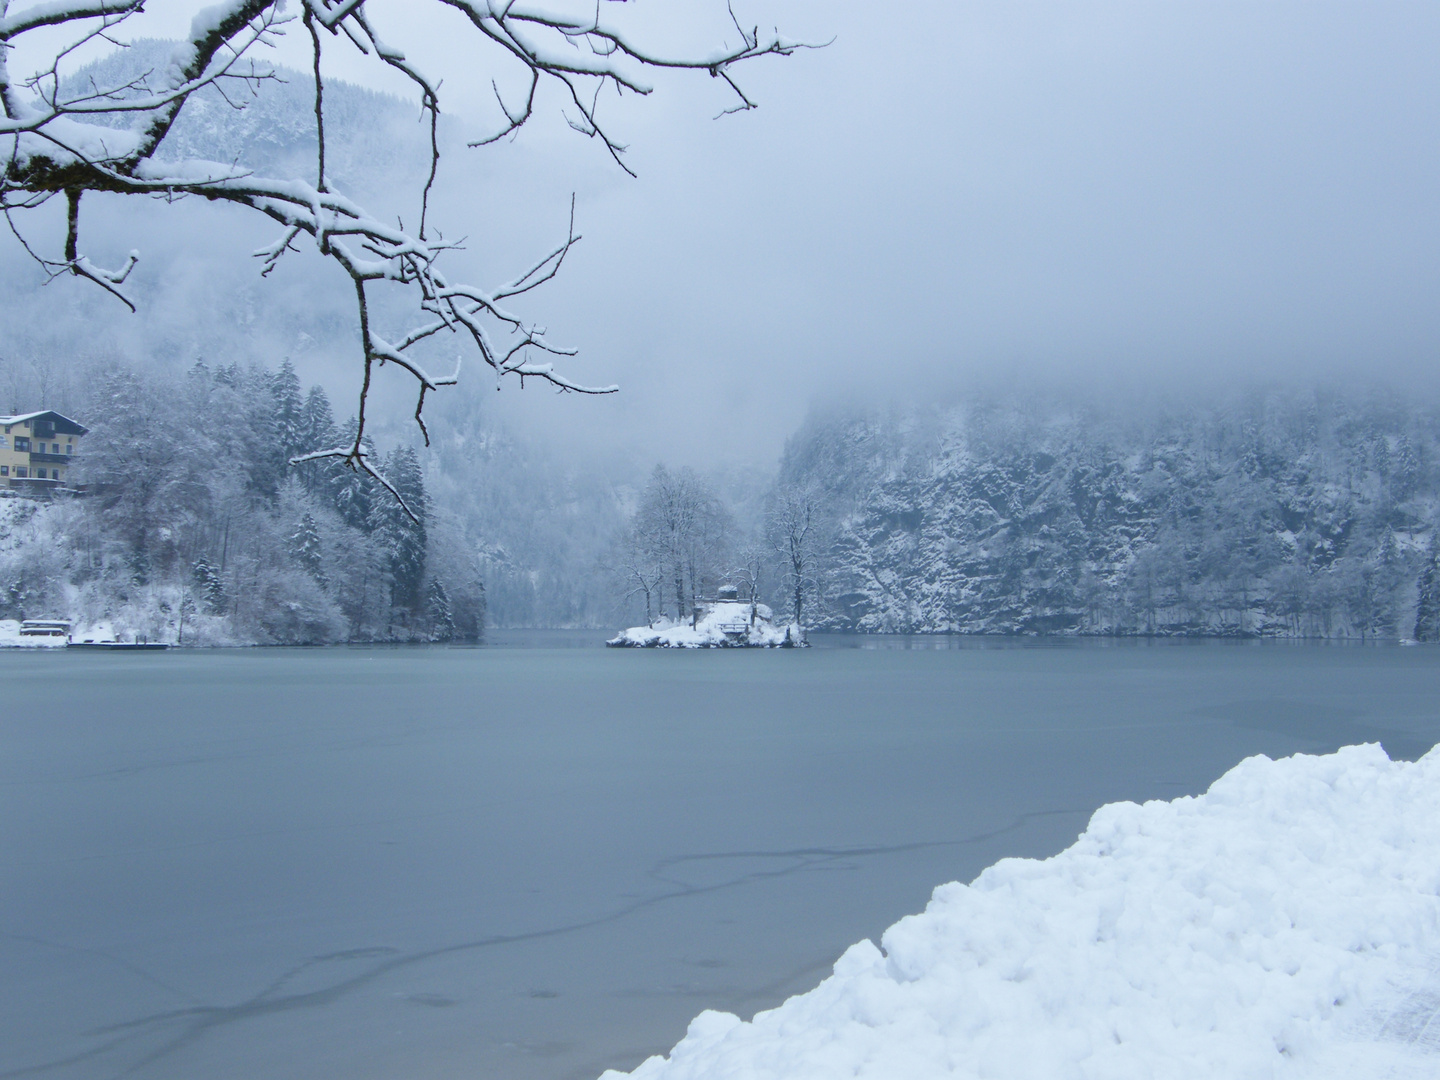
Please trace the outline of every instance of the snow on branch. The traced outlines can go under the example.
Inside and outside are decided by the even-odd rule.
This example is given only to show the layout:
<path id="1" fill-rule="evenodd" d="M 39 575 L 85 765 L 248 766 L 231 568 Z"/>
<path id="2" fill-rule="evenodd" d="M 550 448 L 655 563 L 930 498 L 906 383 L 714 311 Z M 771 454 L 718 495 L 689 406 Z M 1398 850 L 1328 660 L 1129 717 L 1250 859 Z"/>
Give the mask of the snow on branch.
<path id="1" fill-rule="evenodd" d="M 737 83 L 731 70 L 735 64 L 764 55 L 788 56 L 798 50 L 824 46 L 794 41 L 775 33 L 761 36 L 758 26 L 746 31 L 730 8 L 731 21 L 740 35 L 740 45 L 715 50 L 703 57 L 669 56 L 643 49 L 617 27 L 602 20 L 598 2 L 591 17 L 577 18 L 510 0 L 442 0 L 466 15 L 475 27 L 529 69 L 530 80 L 523 104 L 508 106 L 493 81 L 491 85 L 508 122 L 499 131 L 470 145 L 479 146 L 497 142 L 523 126 L 533 116 L 538 86 L 543 75 L 555 79 L 581 118 L 568 118 L 572 128 L 590 137 L 598 137 L 621 169 L 634 175 L 622 158 L 625 147 L 610 136 L 596 117 L 600 90 L 607 85 L 646 96 L 654 90 L 643 73 L 646 68 L 708 71 L 713 78 L 723 79 L 737 97 L 737 104 L 722 111 L 722 115 L 758 107 Z"/>
<path id="2" fill-rule="evenodd" d="M 40 27 L 61 25 L 70 22 L 93 18 L 124 16 L 139 10 L 144 0 L 45 0 L 13 14 L 0 14 L 0 40 L 12 41 L 21 34 Z"/>
<path id="3" fill-rule="evenodd" d="M 364 473 L 372 478 L 390 493 L 404 512 L 415 525 L 422 525 L 421 519 L 393 483 L 370 464 L 371 453 L 360 443 L 362 436 L 357 435 L 354 444 L 295 456 L 289 459 L 289 464 L 293 466 L 321 460 L 338 460 L 347 467 Z"/>
<path id="4" fill-rule="evenodd" d="M 335 456 L 395 491 L 367 462 L 362 442 L 373 368 L 391 363 L 414 379 L 418 394 L 414 417 L 429 444 L 422 414 L 428 394 L 458 381 L 459 362 L 448 375 L 433 375 L 412 350 L 445 334 L 459 335 L 498 378 L 538 379 L 562 393 L 609 394 L 618 387 L 585 385 L 557 371 L 552 359 L 576 354 L 506 305 L 555 278 L 576 242 L 573 197 L 566 237 L 517 276 L 490 289 L 450 280 L 439 264 L 457 245 L 431 236 L 429 202 L 441 157 L 438 129 L 440 85 L 379 34 L 363 0 L 301 0 L 300 16 L 286 15 L 284 0 L 197 0 L 189 32 L 159 72 L 65 96 L 61 68 L 80 45 L 109 36 L 117 25 L 143 9 L 143 0 L 42 0 L 14 13 L 0 0 L 0 209 L 16 239 L 50 274 L 84 277 L 136 309 L 122 288 L 139 255 L 133 251 L 118 270 L 103 270 L 80 250 L 80 210 L 86 192 L 177 198 L 188 194 L 249 207 L 279 226 L 276 241 L 254 252 L 266 277 L 303 237 L 353 281 L 361 344 L 361 386 L 354 444 L 299 460 Z M 507 103 L 492 80 L 505 120 L 500 131 L 471 145 L 489 144 L 517 131 L 534 116 L 542 85 L 558 88 L 572 128 L 599 139 L 620 167 L 624 147 L 603 127 L 597 112 L 602 88 L 650 94 L 647 69 L 695 70 L 725 81 L 738 102 L 725 113 L 756 107 L 735 80 L 735 65 L 765 55 L 787 56 L 810 45 L 744 26 L 729 12 L 740 41 L 699 56 L 673 56 L 650 50 L 601 12 L 611 0 L 573 15 L 521 0 L 415 0 L 457 10 L 474 30 L 474 62 L 525 72 L 528 87 L 521 98 Z M 325 154 L 324 47 L 350 47 L 403 75 L 415 88 L 430 134 L 427 178 L 415 193 L 419 211 L 415 232 L 380 219 L 330 187 Z M 302 22 L 312 44 L 317 156 L 311 177 L 263 176 L 242 164 L 156 158 L 195 93 L 210 88 L 238 108 L 245 104 L 227 85 L 258 95 L 275 73 L 251 56 L 258 46 L 269 46 L 294 21 Z M 16 83 L 6 67 L 16 39 L 35 28 L 73 25 L 75 37 L 47 58 L 48 66 Z M 16 217 L 62 193 L 69 207 L 63 257 L 46 256 L 17 226 Z M 368 288 L 381 283 L 408 291 L 418 317 L 413 326 L 384 332 L 372 326 Z"/>

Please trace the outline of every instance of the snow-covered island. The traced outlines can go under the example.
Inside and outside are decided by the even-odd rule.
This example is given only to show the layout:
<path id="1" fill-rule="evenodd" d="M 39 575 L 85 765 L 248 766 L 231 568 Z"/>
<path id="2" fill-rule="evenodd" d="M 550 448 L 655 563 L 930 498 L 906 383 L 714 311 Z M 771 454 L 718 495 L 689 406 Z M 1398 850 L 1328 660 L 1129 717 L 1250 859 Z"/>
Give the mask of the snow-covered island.
<path id="1" fill-rule="evenodd" d="M 942 885 L 924 912 L 893 924 L 877 945 L 865 940 L 847 950 L 822 985 L 746 1022 L 729 1013 L 702 1012 L 668 1057 L 652 1057 L 630 1074 L 631 1080 L 792 1080 L 976 1078 L 1211 1080 L 1306 1078 L 1434 1078 L 1440 1068 L 1440 749 L 1413 763 L 1390 761 L 1379 745 L 1351 746 L 1333 755 L 1246 759 L 1199 797 L 1102 807 L 1073 846 L 1049 860 L 1003 859 L 970 883 Z"/>
<path id="2" fill-rule="evenodd" d="M 739 599 L 737 589 L 722 586 L 714 600 L 697 600 L 693 618 L 688 622 L 676 622 L 663 617 L 652 625 L 633 627 L 623 630 L 606 644 L 612 647 L 732 648 L 807 647 L 801 627 L 795 623 L 782 626 L 776 625 L 772 609 L 765 604 Z"/>

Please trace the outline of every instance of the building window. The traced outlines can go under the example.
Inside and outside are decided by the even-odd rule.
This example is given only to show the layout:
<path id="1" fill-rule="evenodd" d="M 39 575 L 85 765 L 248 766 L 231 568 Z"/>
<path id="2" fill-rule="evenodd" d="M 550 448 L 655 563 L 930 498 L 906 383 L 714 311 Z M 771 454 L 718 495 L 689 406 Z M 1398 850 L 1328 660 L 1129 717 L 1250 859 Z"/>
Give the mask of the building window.
<path id="1" fill-rule="evenodd" d="M 15 476 L 18 478 L 28 478 L 27 468 L 23 466 L 17 466 L 15 470 Z"/>
<path id="2" fill-rule="evenodd" d="M 30 450 L 30 439 L 22 437 L 16 437 L 14 441 L 16 452 L 24 452 L 28 453 Z"/>
<path id="3" fill-rule="evenodd" d="M 0 465 L 0 476 L 9 476 L 10 469 L 8 465 Z"/>
<path id="4" fill-rule="evenodd" d="M 60 452 L 60 448 L 59 444 L 51 444 L 51 450 L 52 454 L 58 455 Z"/>
<path id="5" fill-rule="evenodd" d="M 67 444 L 65 449 L 67 454 L 73 454 L 73 448 L 74 450 L 73 444 Z"/>

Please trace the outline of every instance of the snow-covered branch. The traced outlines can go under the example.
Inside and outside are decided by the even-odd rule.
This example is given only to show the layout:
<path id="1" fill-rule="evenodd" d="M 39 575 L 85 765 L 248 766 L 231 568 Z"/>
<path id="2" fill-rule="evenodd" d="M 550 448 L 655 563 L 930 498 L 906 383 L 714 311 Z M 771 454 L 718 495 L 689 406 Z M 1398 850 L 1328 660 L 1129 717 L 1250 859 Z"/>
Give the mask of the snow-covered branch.
<path id="1" fill-rule="evenodd" d="M 370 476 L 389 492 L 412 522 L 418 525 L 421 519 L 394 484 L 382 473 L 370 464 L 371 452 L 362 445 L 363 433 L 357 435 L 354 444 L 293 456 L 288 463 L 294 465 L 325 460 L 337 460 L 347 467 Z"/>
<path id="2" fill-rule="evenodd" d="M 497 377 L 537 378 L 561 392 L 607 394 L 617 387 L 585 385 L 556 370 L 550 358 L 574 356 L 576 350 L 549 342 L 543 329 L 506 305 L 555 278 L 578 237 L 572 204 L 566 237 L 520 274 L 490 289 L 452 280 L 438 265 L 455 244 L 434 239 L 429 228 L 430 196 L 440 161 L 440 83 L 385 40 L 370 17 L 365 0 L 302 0 L 301 15 L 286 15 L 283 0 L 198 1 L 189 32 L 160 69 L 126 81 L 63 93 L 62 67 L 78 45 L 108 36 L 115 26 L 143 9 L 143 0 L 40 0 L 13 14 L 0 2 L 0 201 L 11 231 L 51 274 L 85 277 L 134 308 L 136 302 L 120 290 L 139 254 L 114 271 L 101 268 L 80 250 L 80 209 L 86 192 L 174 197 L 192 195 L 248 207 L 275 221 L 280 231 L 274 242 L 254 252 L 266 277 L 303 237 L 353 281 L 361 345 L 362 382 L 354 443 L 329 454 L 385 482 L 365 461 L 362 443 L 373 368 L 391 363 L 414 378 L 418 393 L 415 418 L 423 434 L 426 395 L 457 381 L 459 365 L 447 376 L 432 375 L 415 351 L 446 333 L 466 338 Z M 812 46 L 744 27 L 730 14 L 740 40 L 696 57 L 674 56 L 650 50 L 601 11 L 611 0 L 573 15 L 521 0 L 427 0 L 460 12 L 475 31 L 475 62 L 514 69 L 529 77 L 522 99 L 507 102 L 494 82 L 505 121 L 500 132 L 475 146 L 512 134 L 536 113 L 544 85 L 556 86 L 572 127 L 601 141 L 621 167 L 623 147 L 603 126 L 597 113 L 602 88 L 648 94 L 647 68 L 704 71 L 728 84 L 742 110 L 755 107 L 734 78 L 733 67 L 744 61 Z M 415 88 L 430 129 L 429 160 L 414 233 L 382 219 L 331 188 L 325 155 L 324 49 L 339 45 L 403 74 Z M 238 108 L 245 102 L 225 86 L 259 94 L 274 73 L 251 56 L 298 20 L 312 42 L 317 159 L 310 177 L 263 176 L 241 163 L 167 159 L 160 151 L 188 103 L 208 88 Z M 74 24 L 76 36 L 41 70 L 16 83 L 6 67 L 16 38 L 30 30 Z M 48 257 L 16 227 L 15 216 L 63 193 L 69 208 L 63 257 Z M 372 328 L 367 285 L 381 282 L 410 291 L 418 317 L 410 328 Z"/>
<path id="3" fill-rule="evenodd" d="M 61 25 L 66 23 L 88 19 L 129 15 L 142 7 L 144 0 L 56 0 L 42 0 L 13 14 L 0 15 L 0 40 L 12 41 L 23 33 L 40 27 Z"/>
<path id="4" fill-rule="evenodd" d="M 697 57 L 665 55 L 639 46 L 618 27 L 602 19 L 598 2 L 587 17 L 566 16 L 548 9 L 504 0 L 442 0 L 463 13 L 479 31 L 529 69 L 530 79 L 524 102 L 515 108 L 506 104 L 497 86 L 494 91 L 508 122 L 499 131 L 472 144 L 477 147 L 499 141 L 525 124 L 533 116 L 540 77 L 554 78 L 581 119 L 570 119 L 571 127 L 587 136 L 599 138 L 619 166 L 634 175 L 622 158 L 625 146 L 611 137 L 596 115 L 599 92 L 606 85 L 644 95 L 653 91 L 644 69 L 703 70 L 727 83 L 738 102 L 723 113 L 755 109 L 756 103 L 744 93 L 731 72 L 732 66 L 765 54 L 787 56 L 798 50 L 820 46 L 788 39 L 776 33 L 762 36 L 757 26 L 746 32 L 731 11 L 732 21 L 740 35 L 740 44 Z"/>

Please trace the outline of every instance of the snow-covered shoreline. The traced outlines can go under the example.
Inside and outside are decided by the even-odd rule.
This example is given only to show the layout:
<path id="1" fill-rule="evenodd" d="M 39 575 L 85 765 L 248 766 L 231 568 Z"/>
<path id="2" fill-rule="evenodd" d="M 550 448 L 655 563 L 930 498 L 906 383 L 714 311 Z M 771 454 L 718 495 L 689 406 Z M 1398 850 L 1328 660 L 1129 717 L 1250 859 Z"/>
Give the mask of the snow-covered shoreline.
<path id="1" fill-rule="evenodd" d="M 702 1012 L 668 1058 L 652 1057 L 629 1075 L 635 1080 L 997 1077 L 1054 1080 L 1431 1077 L 1440 1075 L 1440 749 L 1414 763 L 1391 762 L 1377 744 L 1328 755 L 1242 761 L 1200 797 L 1102 806 L 1074 846 L 1048 860 L 1004 859 L 967 884 L 939 886 L 925 911 L 887 929 L 878 948 L 868 940 L 849 948 L 822 985 L 746 1022 L 728 1013 Z"/>

